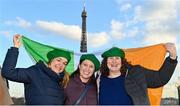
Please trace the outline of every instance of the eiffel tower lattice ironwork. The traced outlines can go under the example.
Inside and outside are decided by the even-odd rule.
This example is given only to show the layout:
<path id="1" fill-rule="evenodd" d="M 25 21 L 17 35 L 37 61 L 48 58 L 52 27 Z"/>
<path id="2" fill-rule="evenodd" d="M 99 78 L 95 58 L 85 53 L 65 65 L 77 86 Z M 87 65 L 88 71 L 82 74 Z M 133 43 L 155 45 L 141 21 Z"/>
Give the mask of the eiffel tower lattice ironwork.
<path id="1" fill-rule="evenodd" d="M 87 38 L 86 25 L 86 21 L 87 13 L 85 9 L 85 1 L 84 3 L 84 8 L 81 15 L 82 19 L 82 34 L 81 39 L 80 52 L 87 52 Z"/>

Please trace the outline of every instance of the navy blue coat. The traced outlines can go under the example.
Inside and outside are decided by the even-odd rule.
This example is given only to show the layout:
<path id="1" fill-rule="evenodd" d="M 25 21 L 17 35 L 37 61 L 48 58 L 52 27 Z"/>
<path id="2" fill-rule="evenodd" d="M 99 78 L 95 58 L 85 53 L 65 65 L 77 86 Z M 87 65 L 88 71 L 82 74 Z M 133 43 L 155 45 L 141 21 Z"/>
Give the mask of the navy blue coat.
<path id="1" fill-rule="evenodd" d="M 15 68 L 16 66 L 18 56 L 19 52 L 18 53 L 18 48 L 12 47 L 8 50 L 8 51 L 5 58 L 2 69 L 2 76 L 12 81 L 14 81 L 24 83 L 25 91 L 25 96 L 26 104 L 41 105 L 41 104 L 50 105 L 57 105 L 64 104 L 64 90 L 61 84 L 60 83 L 63 79 L 64 73 L 62 73 L 58 75 L 49 68 L 41 61 L 34 65 L 28 68 Z"/>

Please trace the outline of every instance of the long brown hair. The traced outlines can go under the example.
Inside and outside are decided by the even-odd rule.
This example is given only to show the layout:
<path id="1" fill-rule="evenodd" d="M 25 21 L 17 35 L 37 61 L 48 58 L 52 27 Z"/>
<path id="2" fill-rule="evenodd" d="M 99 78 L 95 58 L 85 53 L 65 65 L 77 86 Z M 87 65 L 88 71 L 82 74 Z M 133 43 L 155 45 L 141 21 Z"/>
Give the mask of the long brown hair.
<path id="1" fill-rule="evenodd" d="M 101 63 L 100 69 L 101 75 L 105 76 L 109 76 L 109 71 L 110 71 L 107 65 L 107 58 L 104 58 Z M 125 76 L 126 74 L 127 68 L 127 64 L 128 64 L 125 58 L 120 60 L 123 61 L 120 63 L 122 63 L 120 71 L 121 73 L 121 75 Z"/>
<path id="2" fill-rule="evenodd" d="M 70 75 L 66 72 L 68 71 L 64 71 L 64 76 L 62 82 L 59 82 L 63 84 L 62 85 L 65 89 L 70 79 Z"/>

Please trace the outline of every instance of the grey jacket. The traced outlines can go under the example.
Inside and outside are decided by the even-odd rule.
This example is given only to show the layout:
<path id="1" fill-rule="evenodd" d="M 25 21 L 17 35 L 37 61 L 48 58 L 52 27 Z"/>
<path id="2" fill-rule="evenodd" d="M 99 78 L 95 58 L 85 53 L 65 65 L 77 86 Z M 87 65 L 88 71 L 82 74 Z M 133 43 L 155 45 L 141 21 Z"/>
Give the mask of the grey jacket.
<path id="1" fill-rule="evenodd" d="M 155 88 L 160 87 L 166 84 L 170 79 L 172 75 L 175 70 L 177 63 L 177 59 L 175 60 L 173 60 L 169 57 L 167 57 L 165 61 L 159 70 L 160 71 L 156 71 L 150 70 L 140 66 L 140 65 L 133 66 L 131 65 L 128 66 L 128 72 L 125 81 L 125 87 L 127 92 L 131 97 L 135 105 L 145 105 L 150 104 L 149 99 L 147 93 L 147 88 Z"/>

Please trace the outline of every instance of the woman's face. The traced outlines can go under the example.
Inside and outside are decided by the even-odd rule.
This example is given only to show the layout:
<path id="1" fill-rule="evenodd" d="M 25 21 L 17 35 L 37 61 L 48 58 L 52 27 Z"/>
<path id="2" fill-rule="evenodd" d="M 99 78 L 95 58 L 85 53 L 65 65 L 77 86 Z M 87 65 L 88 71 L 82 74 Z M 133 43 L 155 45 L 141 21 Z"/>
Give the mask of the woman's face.
<path id="1" fill-rule="evenodd" d="M 95 70 L 95 65 L 93 64 L 94 63 L 89 60 L 85 60 L 79 65 L 80 75 L 81 80 L 84 80 L 84 82 L 87 82 L 93 74 Z"/>
<path id="2" fill-rule="evenodd" d="M 121 67 L 122 63 L 121 65 L 121 58 L 117 56 L 113 56 L 115 57 L 108 57 L 107 60 L 107 65 L 110 71 L 119 71 Z"/>
<path id="3" fill-rule="evenodd" d="M 63 57 L 59 57 L 55 58 L 51 61 L 49 65 L 48 64 L 49 68 L 50 68 L 56 73 L 58 74 L 62 72 L 63 72 L 67 64 L 67 59 Z"/>

